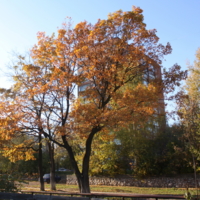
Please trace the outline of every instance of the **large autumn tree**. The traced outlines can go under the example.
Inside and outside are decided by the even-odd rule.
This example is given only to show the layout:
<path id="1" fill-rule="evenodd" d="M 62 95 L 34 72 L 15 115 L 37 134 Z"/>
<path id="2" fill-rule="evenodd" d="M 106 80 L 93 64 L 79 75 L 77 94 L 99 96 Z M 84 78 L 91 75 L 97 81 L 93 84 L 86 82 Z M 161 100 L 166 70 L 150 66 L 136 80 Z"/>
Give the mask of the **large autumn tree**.
<path id="1" fill-rule="evenodd" d="M 111 132 L 135 123 L 139 120 L 148 121 L 149 116 L 153 115 L 160 103 L 161 92 L 167 88 L 167 92 L 171 91 L 178 82 L 182 73 L 179 72 L 180 68 L 177 64 L 169 72 L 165 72 L 165 78 L 164 82 L 155 75 L 150 80 L 146 78 L 147 73 L 154 73 L 157 69 L 151 66 L 155 64 L 160 67 L 162 62 L 163 56 L 171 53 L 171 48 L 169 44 L 165 46 L 158 43 L 159 39 L 156 35 L 156 30 L 147 30 L 143 20 L 142 9 L 134 7 L 131 12 L 122 12 L 121 10 L 109 15 L 107 20 L 98 20 L 95 25 L 85 22 L 80 22 L 73 28 L 70 22 L 63 24 L 62 28 L 58 30 L 58 35 L 46 36 L 43 32 L 38 33 L 38 43 L 31 49 L 32 65 L 22 61 L 14 68 L 18 70 L 15 78 L 16 84 L 10 89 L 19 92 L 15 99 L 9 106 L 15 105 L 21 107 L 12 117 L 12 125 L 13 127 L 11 135 L 22 130 L 30 130 L 42 135 L 51 142 L 66 149 L 77 178 L 80 192 L 85 193 L 90 193 L 89 180 L 89 165 L 91 153 L 92 142 L 96 134 L 103 134 L 103 137 L 110 136 Z M 81 139 L 79 147 L 84 152 L 81 165 L 79 167 L 76 158 L 74 148 L 77 148 L 77 142 Z M 85 90 L 80 93 L 78 98 L 75 98 L 77 90 L 77 86 L 83 86 L 85 84 Z M 134 88 L 126 87 L 130 82 L 137 83 Z M 7 135 L 6 130 L 3 134 Z"/>

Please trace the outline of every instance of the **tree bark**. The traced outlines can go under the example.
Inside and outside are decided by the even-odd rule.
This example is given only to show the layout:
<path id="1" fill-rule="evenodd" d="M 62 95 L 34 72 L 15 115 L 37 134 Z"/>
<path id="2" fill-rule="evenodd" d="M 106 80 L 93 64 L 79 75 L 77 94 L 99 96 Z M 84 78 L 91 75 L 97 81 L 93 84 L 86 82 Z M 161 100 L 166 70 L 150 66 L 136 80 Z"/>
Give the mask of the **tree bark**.
<path id="1" fill-rule="evenodd" d="M 48 147 L 50 162 L 50 186 L 51 190 L 56 190 L 55 175 L 55 167 L 54 152 L 54 146 L 49 140 L 48 143 Z"/>
<path id="2" fill-rule="evenodd" d="M 90 193 L 89 177 L 89 176 L 86 175 L 85 177 L 82 173 L 78 178 L 77 176 L 77 178 L 79 185 L 79 189 L 80 193 Z"/>
<path id="3" fill-rule="evenodd" d="M 44 191 L 45 190 L 43 176 L 43 171 L 42 156 L 42 144 L 41 140 L 42 142 L 42 137 L 40 133 L 38 137 L 39 139 L 39 173 L 40 179 L 39 177 L 40 183 L 40 191 Z"/>
<path id="4" fill-rule="evenodd" d="M 198 188 L 197 175 L 196 170 L 197 172 L 196 167 L 196 160 L 194 155 L 193 154 L 192 152 L 193 165 L 194 173 L 195 186 L 197 194 L 197 198 L 198 196 Z"/>

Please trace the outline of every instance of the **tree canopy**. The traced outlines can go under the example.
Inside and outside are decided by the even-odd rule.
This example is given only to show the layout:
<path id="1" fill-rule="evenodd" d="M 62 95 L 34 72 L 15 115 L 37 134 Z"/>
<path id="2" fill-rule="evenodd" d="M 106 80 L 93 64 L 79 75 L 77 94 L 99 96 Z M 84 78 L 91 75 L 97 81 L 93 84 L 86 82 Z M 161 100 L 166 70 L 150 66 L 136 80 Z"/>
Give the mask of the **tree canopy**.
<path id="1" fill-rule="evenodd" d="M 78 180 L 79 187 L 81 192 L 90 192 L 88 174 L 92 143 L 93 139 L 96 134 L 101 132 L 105 137 L 110 134 L 110 130 L 114 131 L 133 123 L 137 123 L 138 120 L 148 121 L 149 116 L 152 116 L 159 105 L 159 101 L 160 93 L 166 90 L 166 92 L 173 90 L 174 86 L 178 84 L 184 73 L 180 72 L 180 67 L 176 64 L 169 72 L 165 71 L 164 76 L 164 81 L 155 75 L 151 80 L 148 80 L 148 84 L 144 84 L 145 74 L 156 71 L 155 65 L 161 67 L 163 57 L 171 52 L 171 46 L 159 44 L 159 39 L 156 35 L 156 30 L 147 30 L 143 19 L 142 10 L 134 6 L 131 12 L 118 11 L 110 14 L 106 20 L 99 20 L 93 25 L 85 21 L 79 23 L 73 28 L 71 22 L 65 23 L 58 31 L 57 35 L 48 36 L 42 32 L 38 32 L 38 42 L 31 50 L 31 54 L 32 62 L 27 62 L 24 57 L 19 57 L 19 61 L 15 67 L 14 84 L 9 92 L 14 94 L 14 98 L 4 98 L 7 92 L 2 95 L 1 104 L 1 109 L 5 114 L 1 114 L 1 132 L 3 137 L 9 137 L 18 133 L 38 135 L 42 135 L 50 141 L 61 147 L 65 148 L 69 154 L 70 160 Z M 81 166 L 78 165 L 73 148 L 77 148 L 76 141 L 81 138 L 82 142 L 78 146 L 84 151 Z M 86 83 L 88 82 L 86 89 L 76 98 L 76 88 Z M 131 82 L 137 82 L 134 88 L 127 87 L 125 86 Z"/>

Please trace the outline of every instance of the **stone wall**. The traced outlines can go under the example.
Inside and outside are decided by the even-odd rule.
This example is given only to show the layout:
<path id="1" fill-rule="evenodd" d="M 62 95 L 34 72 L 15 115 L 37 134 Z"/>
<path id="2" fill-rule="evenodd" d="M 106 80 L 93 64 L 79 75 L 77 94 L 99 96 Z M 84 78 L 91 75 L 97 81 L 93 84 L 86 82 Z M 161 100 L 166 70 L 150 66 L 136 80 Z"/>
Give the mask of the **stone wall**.
<path id="1" fill-rule="evenodd" d="M 105 177 L 90 177 L 90 185 L 98 185 L 117 186 L 126 186 L 145 187 L 152 187 L 171 188 L 193 188 L 195 187 L 194 178 L 190 177 L 178 177 L 180 178 L 172 177 L 157 177 L 151 178 L 139 179 L 132 177 L 123 177 L 119 178 Z M 66 182 L 66 184 L 71 185 L 77 185 L 77 181 L 75 175 L 67 175 Z M 198 180 L 199 184 L 200 182 L 200 177 Z"/>

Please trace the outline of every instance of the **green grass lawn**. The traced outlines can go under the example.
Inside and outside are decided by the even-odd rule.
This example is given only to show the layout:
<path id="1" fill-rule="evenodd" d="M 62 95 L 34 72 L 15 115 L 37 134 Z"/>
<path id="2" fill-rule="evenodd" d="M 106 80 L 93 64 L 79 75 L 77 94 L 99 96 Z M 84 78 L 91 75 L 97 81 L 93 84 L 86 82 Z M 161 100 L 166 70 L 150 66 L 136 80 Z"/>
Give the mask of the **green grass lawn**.
<path id="1" fill-rule="evenodd" d="M 142 194 L 173 194 L 184 195 L 186 191 L 186 188 L 156 188 L 144 187 L 140 187 L 120 186 L 95 186 L 91 185 L 91 192 L 100 192 L 119 193 L 123 193 Z M 78 186 L 74 185 L 68 185 L 60 183 L 56 185 L 57 190 L 59 191 L 74 192 L 78 192 Z M 29 190 L 35 191 L 39 190 L 39 182 L 34 181 L 30 181 L 29 183 L 22 185 L 21 190 Z M 45 190 L 50 190 L 50 184 L 46 184 L 45 182 Z M 193 188 L 189 189 L 189 190 L 192 194 L 196 194 L 196 190 Z"/>

